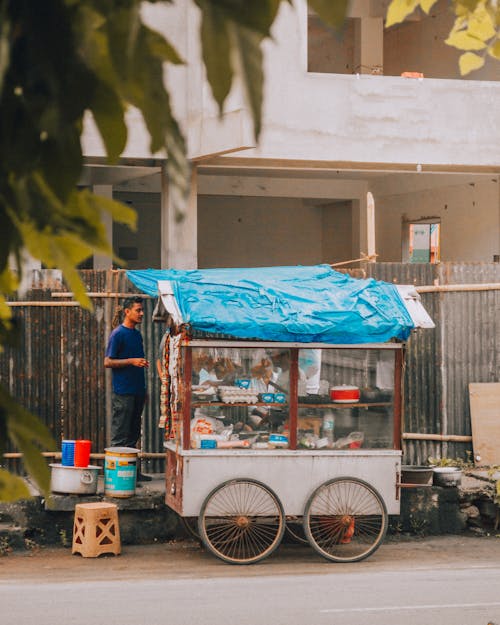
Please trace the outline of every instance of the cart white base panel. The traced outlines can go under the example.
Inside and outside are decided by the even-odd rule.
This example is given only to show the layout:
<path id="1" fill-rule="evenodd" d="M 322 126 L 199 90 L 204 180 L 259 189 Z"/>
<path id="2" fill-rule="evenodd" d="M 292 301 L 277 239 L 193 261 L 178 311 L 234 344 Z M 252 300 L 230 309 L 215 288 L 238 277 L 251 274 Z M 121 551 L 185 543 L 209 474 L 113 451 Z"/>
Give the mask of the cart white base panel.
<path id="1" fill-rule="evenodd" d="M 167 454 L 166 503 L 180 515 L 186 517 L 198 516 L 204 500 L 213 489 L 228 480 L 239 478 L 249 478 L 260 481 L 275 492 L 284 507 L 285 515 L 302 516 L 309 497 L 315 489 L 328 480 L 338 477 L 354 477 L 365 481 L 378 491 L 385 503 L 388 514 L 400 514 L 400 494 L 401 450 L 361 450 L 351 451 L 333 450 L 329 451 L 299 450 L 179 450 L 174 443 L 165 443 Z"/>

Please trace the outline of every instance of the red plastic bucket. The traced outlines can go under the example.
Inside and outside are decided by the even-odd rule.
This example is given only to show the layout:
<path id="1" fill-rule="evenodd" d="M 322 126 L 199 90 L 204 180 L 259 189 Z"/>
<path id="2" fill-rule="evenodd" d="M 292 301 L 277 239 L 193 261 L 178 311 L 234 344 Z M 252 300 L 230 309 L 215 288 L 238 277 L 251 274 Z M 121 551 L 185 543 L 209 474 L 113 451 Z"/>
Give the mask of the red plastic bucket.
<path id="1" fill-rule="evenodd" d="M 90 440 L 85 440 L 81 439 L 75 441 L 74 466 L 77 467 L 88 467 L 90 461 L 90 457 L 91 447 L 92 444 Z"/>

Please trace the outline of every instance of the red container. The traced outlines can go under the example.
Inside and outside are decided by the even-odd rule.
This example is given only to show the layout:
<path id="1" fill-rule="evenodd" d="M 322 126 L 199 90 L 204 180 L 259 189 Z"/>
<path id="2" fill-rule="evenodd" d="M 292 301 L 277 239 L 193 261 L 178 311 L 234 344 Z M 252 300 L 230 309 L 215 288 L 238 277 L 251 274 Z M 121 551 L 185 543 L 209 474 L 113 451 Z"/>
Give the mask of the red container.
<path id="1" fill-rule="evenodd" d="M 92 444 L 90 440 L 84 440 L 80 439 L 75 441 L 74 466 L 77 467 L 89 467 L 91 447 Z"/>
<path id="2" fill-rule="evenodd" d="M 330 397 L 333 402 L 340 403 L 352 403 L 359 402 L 360 396 L 360 391 L 358 387 L 346 385 L 336 386 L 330 389 Z"/>

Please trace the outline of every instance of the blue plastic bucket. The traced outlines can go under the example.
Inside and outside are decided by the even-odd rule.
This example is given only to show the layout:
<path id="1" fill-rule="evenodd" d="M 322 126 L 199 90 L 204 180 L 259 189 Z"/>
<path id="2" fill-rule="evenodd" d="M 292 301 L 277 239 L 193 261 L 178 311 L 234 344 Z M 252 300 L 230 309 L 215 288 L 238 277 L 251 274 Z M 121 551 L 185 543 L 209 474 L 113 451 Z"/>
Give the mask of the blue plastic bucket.
<path id="1" fill-rule="evenodd" d="M 62 456 L 61 463 L 64 466 L 70 466 L 70 467 L 74 466 L 75 444 L 75 440 L 63 440 L 61 448 L 62 452 Z"/>
<path id="2" fill-rule="evenodd" d="M 106 496 L 119 497 L 129 497 L 135 495 L 136 488 L 137 466 L 137 459 L 138 449 L 126 447 L 114 447 L 105 449 L 104 482 L 104 491 Z"/>

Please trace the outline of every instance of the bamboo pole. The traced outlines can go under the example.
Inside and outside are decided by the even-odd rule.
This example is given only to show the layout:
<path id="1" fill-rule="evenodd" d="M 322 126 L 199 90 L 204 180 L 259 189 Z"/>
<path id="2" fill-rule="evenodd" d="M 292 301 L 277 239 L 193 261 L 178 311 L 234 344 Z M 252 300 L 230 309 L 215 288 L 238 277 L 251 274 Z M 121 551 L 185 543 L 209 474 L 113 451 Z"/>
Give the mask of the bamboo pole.
<path id="1" fill-rule="evenodd" d="M 153 299 L 153 296 L 135 292 L 135 293 L 108 292 L 107 292 L 87 292 L 86 295 L 91 298 L 122 298 L 138 296 L 144 299 Z M 52 292 L 50 297 L 57 298 L 65 298 L 74 296 L 74 292 Z"/>
<path id="2" fill-rule="evenodd" d="M 14 307 L 76 307 L 81 305 L 78 301 L 46 301 L 15 301 L 7 302 L 9 306 Z M 145 299 L 154 299 L 152 296 L 134 293 L 97 293 L 92 292 L 85 294 L 91 298 L 122 298 L 135 296 L 139 296 Z M 55 292 L 50 295 L 54 298 L 59 298 L 72 297 L 74 293 L 68 292 Z"/>
<path id="3" fill-rule="evenodd" d="M 403 440 L 415 440 L 430 441 L 453 442 L 472 442 L 472 436 L 464 435 L 448 435 L 434 434 L 412 433 L 403 433 L 402 436 Z"/>
<path id="4" fill-rule="evenodd" d="M 165 453 L 157 452 L 139 452 L 138 455 L 139 458 L 152 459 L 158 459 L 165 458 Z M 3 454 L 4 459 L 21 459 L 23 456 L 23 454 L 19 452 L 7 452 Z M 61 459 L 61 452 L 41 452 L 41 455 L 47 458 Z M 91 453 L 90 456 L 91 459 L 105 459 L 105 453 Z"/>
<path id="5" fill-rule="evenodd" d="M 472 284 L 438 285 L 432 285 L 416 286 L 415 290 L 419 293 L 448 292 L 462 292 L 485 291 L 491 291 L 500 290 L 500 283 L 484 283 L 482 284 Z"/>
<path id="6" fill-rule="evenodd" d="M 11 301 L 7 302 L 8 306 L 13 307 L 73 307 L 80 306 L 80 303 L 75 301 L 15 301 L 9 302 Z"/>

